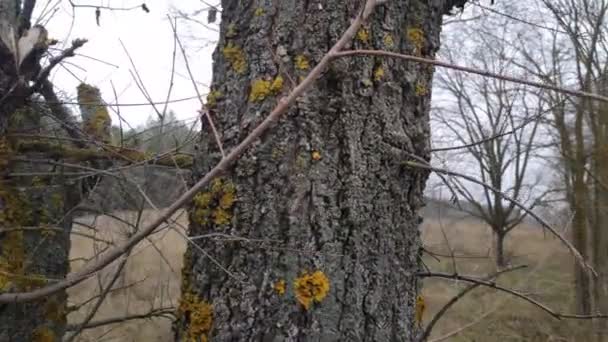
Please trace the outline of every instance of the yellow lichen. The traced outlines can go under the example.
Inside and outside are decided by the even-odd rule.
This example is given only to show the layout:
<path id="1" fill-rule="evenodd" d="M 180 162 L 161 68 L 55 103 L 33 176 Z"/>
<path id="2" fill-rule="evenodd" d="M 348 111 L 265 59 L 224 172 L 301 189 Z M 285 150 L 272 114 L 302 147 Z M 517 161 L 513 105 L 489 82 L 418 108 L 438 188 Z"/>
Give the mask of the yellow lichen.
<path id="1" fill-rule="evenodd" d="M 316 271 L 312 273 L 305 272 L 299 277 L 294 280 L 294 288 L 297 300 L 307 311 L 313 302 L 319 303 L 327 296 L 330 287 L 329 280 L 325 274 L 321 271 Z"/>
<path id="2" fill-rule="evenodd" d="M 270 90 L 271 82 L 267 80 L 253 80 L 249 97 L 249 101 L 252 102 L 262 101 L 264 98 L 270 94 Z"/>
<path id="3" fill-rule="evenodd" d="M 423 296 L 422 295 L 418 295 L 416 299 L 415 316 L 415 321 L 418 325 L 422 323 L 422 318 L 424 313 L 425 307 L 425 301 Z"/>
<path id="4" fill-rule="evenodd" d="M 215 208 L 217 209 L 213 210 L 211 214 L 213 219 L 213 223 L 217 225 L 225 225 L 229 223 L 232 216 L 227 210 L 220 208 Z"/>
<path id="5" fill-rule="evenodd" d="M 271 158 L 274 160 L 276 160 L 280 158 L 284 153 L 282 149 L 274 147 L 271 151 Z"/>
<path id="6" fill-rule="evenodd" d="M 225 225 L 230 223 L 232 216 L 232 209 L 236 200 L 236 188 L 234 184 L 228 181 L 224 181 L 220 178 L 216 178 L 212 182 L 211 186 L 208 192 L 199 192 L 193 199 L 193 208 L 191 212 L 191 221 L 203 225 L 213 224 L 217 226 Z"/>
<path id="7" fill-rule="evenodd" d="M 187 292 L 182 295 L 178 309 L 178 313 L 186 319 L 186 335 L 189 341 L 208 341 L 208 335 L 211 330 L 213 323 L 213 309 L 212 305 L 201 299 L 195 294 L 191 292 Z"/>
<path id="8" fill-rule="evenodd" d="M 322 157 L 320 152 L 316 150 L 314 150 L 311 154 L 311 158 L 316 161 L 320 160 Z"/>
<path id="9" fill-rule="evenodd" d="M 105 143 L 109 143 L 111 141 L 110 137 L 111 127 L 111 118 L 101 96 L 101 94 L 98 88 L 84 83 L 81 83 L 77 88 L 78 100 L 83 120 L 83 130 L 89 135 L 96 139 Z"/>
<path id="10" fill-rule="evenodd" d="M 281 296 L 285 294 L 286 290 L 286 283 L 284 279 L 280 279 L 273 284 L 273 289 Z"/>
<path id="11" fill-rule="evenodd" d="M 249 102 L 258 102 L 263 101 L 267 97 L 271 95 L 275 95 L 279 93 L 282 89 L 284 81 L 282 76 L 278 75 L 273 81 L 261 79 L 255 80 L 252 82 L 249 97 Z"/>
<path id="12" fill-rule="evenodd" d="M 237 36 L 236 27 L 235 23 L 230 23 L 227 27 L 226 34 L 226 38 L 232 38 L 236 36 L 236 34 Z"/>
<path id="13" fill-rule="evenodd" d="M 415 92 L 416 96 L 424 96 L 428 94 L 428 89 L 426 85 L 422 82 L 418 82 L 415 87 Z"/>
<path id="14" fill-rule="evenodd" d="M 47 284 L 47 280 L 45 276 L 33 274 L 31 275 L 26 275 L 26 255 L 24 238 L 22 230 L 14 230 L 5 233 L 2 243 L 2 252 L 0 256 L 0 289 L 5 290 L 11 288 L 21 291 L 27 291 L 41 287 Z"/>
<path id="15" fill-rule="evenodd" d="M 391 33 L 386 33 L 383 38 L 384 45 L 388 48 L 393 48 L 394 46 L 394 39 Z"/>
<path id="16" fill-rule="evenodd" d="M 241 74 L 245 72 L 247 66 L 245 56 L 241 48 L 230 41 L 223 49 L 223 55 L 226 60 L 230 63 L 233 70 L 239 74 Z"/>
<path id="17" fill-rule="evenodd" d="M 262 16 L 264 13 L 264 9 L 260 7 L 259 7 L 255 9 L 254 15 L 257 17 Z"/>
<path id="18" fill-rule="evenodd" d="M 378 66 L 374 71 L 374 79 L 375 81 L 379 81 L 382 80 L 385 74 L 384 70 L 382 66 Z"/>
<path id="19" fill-rule="evenodd" d="M 421 54 L 425 44 L 425 40 L 424 33 L 420 28 L 411 28 L 407 29 L 407 37 L 409 41 L 413 44 L 414 48 L 414 54 Z"/>
<path id="20" fill-rule="evenodd" d="M 301 70 L 308 70 L 310 67 L 309 61 L 306 56 L 302 55 L 299 55 L 295 57 L 295 65 L 296 69 Z"/>
<path id="21" fill-rule="evenodd" d="M 207 96 L 207 100 L 206 104 L 207 108 L 214 108 L 216 105 L 218 100 L 222 98 L 223 94 L 219 91 L 217 90 L 213 90 L 212 92 L 211 90 Z"/>
<path id="22" fill-rule="evenodd" d="M 359 29 L 356 36 L 357 40 L 364 43 L 368 43 L 370 38 L 369 30 L 367 28 L 363 27 Z"/>
<path id="23" fill-rule="evenodd" d="M 56 336 L 55 334 L 49 327 L 45 326 L 40 326 L 34 330 L 32 337 L 32 341 L 35 342 L 55 342 L 56 340 Z"/>
<path id="24" fill-rule="evenodd" d="M 273 81 L 270 87 L 270 91 L 274 94 L 276 94 L 280 92 L 282 90 L 284 82 L 283 77 L 280 75 L 273 80 Z"/>

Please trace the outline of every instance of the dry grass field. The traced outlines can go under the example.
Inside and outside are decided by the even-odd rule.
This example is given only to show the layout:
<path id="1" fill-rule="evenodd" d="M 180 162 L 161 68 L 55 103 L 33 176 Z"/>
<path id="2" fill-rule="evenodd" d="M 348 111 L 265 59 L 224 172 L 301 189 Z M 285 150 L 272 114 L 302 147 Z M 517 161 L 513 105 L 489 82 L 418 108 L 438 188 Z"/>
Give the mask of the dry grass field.
<path id="1" fill-rule="evenodd" d="M 470 293 L 449 310 L 435 328 L 430 340 L 463 342 L 510 341 L 587 341 L 580 333 L 589 327 L 589 322 L 558 321 L 538 309 L 520 300 L 488 289 L 478 288 Z M 175 306 L 179 293 L 179 276 L 185 244 L 183 239 L 175 229 L 183 229 L 188 221 L 183 212 L 176 216 L 177 224 L 156 234 L 134 251 L 126 265 L 124 274 L 114 286 L 118 289 L 111 292 L 92 321 L 97 322 L 113 318 L 147 313 L 155 309 Z M 528 268 L 501 276 L 497 283 L 515 289 L 558 310 L 570 311 L 573 292 L 572 275 L 573 260 L 564 248 L 554 238 L 544 235 L 540 229 L 523 225 L 516 229 L 507 241 L 507 252 L 513 265 L 527 264 Z M 443 257 L 435 258 L 425 255 L 425 263 L 432 271 L 451 272 L 455 266 L 459 274 L 484 275 L 495 271 L 491 250 L 492 237 L 487 228 L 475 221 L 464 219 L 425 219 L 422 229 L 423 239 L 427 250 L 448 256 L 451 250 L 457 258 Z M 170 320 L 165 318 L 135 320 L 86 330 L 78 341 L 172 341 Z M 94 222 L 88 221 L 97 228 L 96 237 L 104 241 L 95 243 L 89 238 L 75 235 L 72 241 L 72 265 L 75 270 L 88 258 L 92 258 L 109 241 L 119 241 L 127 236 L 129 229 L 127 225 L 118 223 L 115 219 L 104 217 Z M 426 324 L 442 305 L 468 284 L 438 279 L 426 279 L 423 292 L 427 305 L 424 318 Z M 116 270 L 116 265 L 70 290 L 70 305 L 79 305 L 98 294 L 100 282 L 106 284 Z M 94 300 L 69 315 L 70 323 L 81 322 L 96 301 Z M 120 218 L 133 222 L 137 220 L 136 214 L 118 213 Z M 91 229 L 77 227 L 76 231 L 91 235 Z M 145 212 L 144 223 L 153 213 Z"/>

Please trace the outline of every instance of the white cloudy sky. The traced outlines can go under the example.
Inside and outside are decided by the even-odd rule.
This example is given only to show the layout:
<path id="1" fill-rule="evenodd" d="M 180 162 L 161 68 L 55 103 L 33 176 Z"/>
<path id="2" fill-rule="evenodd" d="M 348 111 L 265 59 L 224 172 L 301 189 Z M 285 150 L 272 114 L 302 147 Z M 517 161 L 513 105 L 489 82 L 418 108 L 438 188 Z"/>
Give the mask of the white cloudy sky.
<path id="1" fill-rule="evenodd" d="M 100 27 L 95 22 L 95 8 L 73 8 L 67 0 L 38 1 L 34 19 L 39 18 L 43 12 L 42 22 L 49 32 L 49 36 L 69 45 L 74 38 L 85 38 L 90 41 L 77 51 L 78 55 L 66 61 L 62 67 L 57 67 L 53 75 L 53 83 L 71 98 L 75 98 L 75 89 L 81 80 L 99 87 L 106 102 L 115 104 L 111 83 L 116 87 L 119 103 L 143 103 L 148 102 L 131 75 L 133 69 L 121 42 L 125 45 L 152 99 L 158 102 L 165 102 L 170 82 L 173 48 L 173 33 L 167 15 L 174 15 L 176 8 L 188 13 L 208 8 L 208 3 L 216 4 L 218 0 L 201 1 L 157 0 L 145 1 L 151 13 L 146 13 L 140 9 L 125 11 L 101 9 Z M 215 46 L 217 32 L 179 19 L 177 29 L 186 48 L 189 62 L 202 94 L 206 92 L 211 79 L 211 55 Z M 171 96 L 172 100 L 197 96 L 189 76 L 183 58 L 178 47 L 175 79 Z M 121 116 L 133 126 L 145 123 L 148 117 L 157 115 L 150 106 L 121 106 Z M 185 102 L 170 103 L 169 108 L 175 111 L 179 119 L 194 119 L 201 104 L 196 98 Z M 126 8 L 142 5 L 142 0 L 72 0 L 78 5 L 106 6 Z M 197 17 L 206 23 L 206 12 Z M 107 63 L 100 62 L 84 56 L 94 57 Z M 48 13 L 54 13 L 47 24 Z M 210 26 L 217 29 L 217 25 Z"/>

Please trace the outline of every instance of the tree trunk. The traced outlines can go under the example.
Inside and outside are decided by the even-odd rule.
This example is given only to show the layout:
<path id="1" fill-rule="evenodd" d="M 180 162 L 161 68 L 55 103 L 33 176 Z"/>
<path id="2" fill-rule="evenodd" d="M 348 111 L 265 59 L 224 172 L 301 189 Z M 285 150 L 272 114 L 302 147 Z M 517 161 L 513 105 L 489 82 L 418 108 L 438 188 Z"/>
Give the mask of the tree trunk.
<path id="1" fill-rule="evenodd" d="M 586 193 L 587 189 L 582 179 L 582 175 L 575 175 L 575 180 L 573 185 L 574 195 L 574 201 L 573 205 L 574 211 L 572 222 L 573 236 L 573 245 L 580 253 L 585 260 L 588 260 L 588 228 L 589 230 L 587 219 L 588 202 Z M 575 262 L 575 286 L 576 292 L 575 296 L 576 302 L 576 311 L 580 314 L 587 315 L 591 313 L 591 283 L 588 271 L 577 262 Z"/>
<path id="2" fill-rule="evenodd" d="M 69 255 L 72 209 L 81 198 L 77 183 L 63 175 L 63 167 L 32 161 L 44 159 L 44 155 L 35 151 L 24 155 L 18 151 L 26 144 L 36 141 L 35 138 L 16 138 L 10 133 L 25 133 L 33 135 L 40 132 L 41 118 L 50 108 L 28 102 L 28 84 L 37 73 L 38 59 L 43 51 L 38 49 L 35 56 L 30 54 L 27 62 L 17 66 L 15 46 L 19 33 L 18 22 L 22 22 L 23 18 L 17 19 L 20 1 L 4 1 L 0 2 L 0 292 L 25 292 L 44 286 L 53 280 L 64 278 L 69 270 Z M 0 304 L 0 341 L 60 341 L 65 332 L 67 311 L 66 309 L 67 297 L 65 290 L 35 302 Z M 23 52 L 20 57 L 29 56 Z"/>
<path id="3" fill-rule="evenodd" d="M 419 214 L 427 172 L 402 167 L 407 152 L 429 159 L 429 114 L 432 67 L 382 58 L 359 57 L 341 59 L 333 63 L 268 136 L 264 136 L 235 166 L 196 196 L 190 209 L 190 237 L 212 234 L 216 237 L 198 238 L 186 253 L 181 298 L 175 330 L 177 341 L 413 341 L 417 328 L 414 319 L 420 253 Z M 225 150 L 230 150 L 250 132 L 276 104 L 278 99 L 292 88 L 332 46 L 362 8 L 363 1 L 223 1 L 220 41 L 214 55 L 214 75 L 208 102 Z M 371 21 L 356 34 L 352 48 L 382 49 L 432 57 L 438 47 L 442 13 L 448 2 L 436 0 L 389 1 L 376 9 Z M 200 141 L 194 179 L 200 177 L 221 159 L 212 133 L 208 130 Z"/>
<path id="4" fill-rule="evenodd" d="M 78 203 L 80 196 L 74 185 L 66 184 L 67 179 L 61 176 L 38 178 L 26 177 L 18 179 L 4 176 L 0 181 L 0 287 L 2 292 L 26 292 L 48 284 L 51 280 L 64 278 L 69 270 L 70 235 L 72 219 L 70 210 Z M 64 290 L 54 295 L 34 302 L 0 305 L 0 341 L 59 341 L 65 332 L 67 295 Z M 22 172 L 52 172 L 49 168 L 44 169 L 38 165 L 29 165 L 22 163 L 11 163 L 8 168 L 2 170 L 13 173 Z M 61 173 L 57 168 L 53 171 Z"/>
<path id="5" fill-rule="evenodd" d="M 592 229 L 593 235 L 592 243 L 593 265 L 598 274 L 593 280 L 594 310 L 600 313 L 608 314 L 608 197 L 608 117 L 608 110 L 602 106 L 595 114 L 598 128 L 594 138 L 593 169 L 592 171 L 596 179 L 594 186 L 595 193 L 593 206 L 595 210 L 596 215 Z M 606 319 L 596 319 L 597 342 L 608 342 L 608 323 Z M 604 89 L 603 93 L 607 93 Z"/>
<path id="6" fill-rule="evenodd" d="M 496 242 L 496 264 L 499 269 L 502 269 L 507 266 L 507 262 L 505 256 L 504 249 L 504 245 L 506 234 L 499 232 L 495 232 Z"/>

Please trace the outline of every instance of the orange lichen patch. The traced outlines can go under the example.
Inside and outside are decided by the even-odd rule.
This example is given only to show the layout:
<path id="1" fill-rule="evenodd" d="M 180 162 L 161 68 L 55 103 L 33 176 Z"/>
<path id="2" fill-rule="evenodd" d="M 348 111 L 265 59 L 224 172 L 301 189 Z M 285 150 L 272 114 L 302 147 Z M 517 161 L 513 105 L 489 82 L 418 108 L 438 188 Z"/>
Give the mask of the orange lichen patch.
<path id="1" fill-rule="evenodd" d="M 316 161 L 320 160 L 321 158 L 322 160 L 322 156 L 320 152 L 316 150 L 314 150 L 311 154 L 311 158 Z"/>
<path id="2" fill-rule="evenodd" d="M 189 292 L 182 295 L 178 309 L 178 314 L 186 319 L 186 335 L 189 340 L 194 341 L 208 341 L 208 336 L 213 324 L 213 309 L 212 305 L 201 299 L 195 294 L 191 292 Z"/>
<path id="3" fill-rule="evenodd" d="M 223 54 L 226 59 L 231 65 L 232 68 L 236 73 L 241 74 L 245 72 L 247 66 L 245 56 L 241 48 L 230 41 L 223 49 Z"/>
<path id="4" fill-rule="evenodd" d="M 284 279 L 280 279 L 273 284 L 273 289 L 281 296 L 285 294 L 286 290 L 286 283 Z"/>
<path id="5" fill-rule="evenodd" d="M 294 288 L 297 300 L 307 311 L 313 302 L 321 302 L 328 294 L 330 287 L 329 280 L 325 274 L 321 271 L 316 271 L 312 273 L 305 272 L 299 277 L 294 280 Z"/>
<path id="6" fill-rule="evenodd" d="M 212 182 L 210 189 L 199 193 L 193 198 L 193 209 L 191 212 L 191 221 L 203 225 L 214 224 L 218 226 L 229 224 L 232 218 L 232 209 L 236 201 L 236 187 L 229 181 L 225 181 L 220 178 L 216 178 Z"/>

